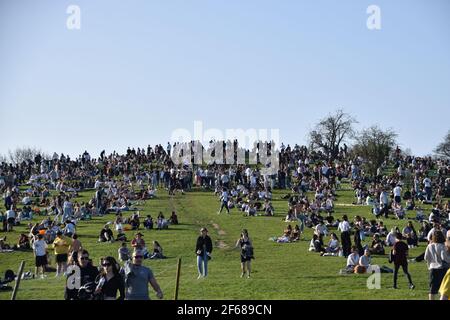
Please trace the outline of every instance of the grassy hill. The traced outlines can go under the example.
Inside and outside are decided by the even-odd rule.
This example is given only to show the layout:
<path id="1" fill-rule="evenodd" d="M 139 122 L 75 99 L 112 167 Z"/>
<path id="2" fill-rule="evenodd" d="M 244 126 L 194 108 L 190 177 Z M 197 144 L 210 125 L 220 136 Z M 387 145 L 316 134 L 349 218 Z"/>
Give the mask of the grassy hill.
<path id="1" fill-rule="evenodd" d="M 240 211 L 233 209 L 230 216 L 226 213 L 218 214 L 219 202 L 212 192 L 197 190 L 181 195 L 169 197 L 165 190 L 159 190 L 157 199 L 147 200 L 145 204 L 138 207 L 142 217 L 150 213 L 155 218 L 160 210 L 168 217 L 173 208 L 177 213 L 181 224 L 172 226 L 167 230 L 141 230 L 149 249 L 153 240 L 157 240 L 162 246 L 167 259 L 161 260 L 145 260 L 145 264 L 153 270 L 160 285 L 165 294 L 165 299 L 173 299 L 177 259 L 181 257 L 182 261 L 179 299 L 398 299 L 427 299 L 428 274 L 425 262 L 410 264 L 410 271 L 416 286 L 416 290 L 409 290 L 406 279 L 400 271 L 399 278 L 399 290 L 392 289 L 392 274 L 381 274 L 381 289 L 369 290 L 365 284 L 369 275 L 338 275 L 339 270 L 345 267 L 346 260 L 342 257 L 323 257 L 307 251 L 312 234 L 312 229 L 306 229 L 306 239 L 296 243 L 279 244 L 268 240 L 273 236 L 281 236 L 287 223 L 283 221 L 287 210 L 287 201 L 279 199 L 287 192 L 282 190 L 275 190 L 273 204 L 277 214 L 273 217 L 244 217 Z M 95 217 L 91 220 L 78 222 L 77 232 L 84 247 L 89 250 L 92 258 L 97 264 L 100 257 L 110 255 L 117 257 L 117 249 L 121 243 L 97 243 L 97 236 L 103 224 L 114 219 L 114 214 L 109 214 L 103 217 Z M 22 280 L 17 299 L 63 299 L 65 282 L 63 278 L 54 278 L 53 273 L 46 279 Z M 195 249 L 195 242 L 201 226 L 207 226 L 214 243 L 213 258 L 209 264 L 209 276 L 205 279 L 197 280 Z M 247 228 L 254 243 L 256 258 L 253 262 L 253 273 L 250 279 L 240 278 L 240 251 L 233 248 L 242 228 Z M 354 199 L 352 191 L 347 184 L 343 184 L 343 189 L 338 191 L 338 199 L 336 203 L 334 217 L 340 219 L 344 213 L 352 218 L 356 215 L 364 216 L 371 220 L 371 207 L 351 205 Z M 17 272 L 21 259 L 26 261 L 25 271 L 34 271 L 34 258 L 32 252 L 15 252 L 13 253 L 0 253 L 0 273 L 3 277 L 5 269 L 12 269 Z M 0 233 L 2 237 L 6 234 L 10 243 L 14 243 L 21 232 L 27 232 L 24 224 L 11 233 Z M 397 225 L 402 228 L 408 220 L 383 219 L 388 228 Z M 387 261 L 387 257 L 373 256 L 372 264 L 392 266 Z M 422 242 L 419 247 L 411 250 L 410 255 L 414 257 L 425 251 L 425 247 Z M 78 201 L 88 200 L 92 196 L 93 191 L 81 193 Z M 0 300 L 9 299 L 12 292 L 0 292 Z M 414 218 L 416 212 L 408 211 L 408 218 Z M 126 236 L 131 240 L 135 232 L 129 231 Z M 428 213 L 432 206 L 424 206 Z M 416 231 L 420 226 L 415 222 Z M 155 297 L 151 291 L 151 298 Z M 328 237 L 323 240 L 327 243 Z"/>

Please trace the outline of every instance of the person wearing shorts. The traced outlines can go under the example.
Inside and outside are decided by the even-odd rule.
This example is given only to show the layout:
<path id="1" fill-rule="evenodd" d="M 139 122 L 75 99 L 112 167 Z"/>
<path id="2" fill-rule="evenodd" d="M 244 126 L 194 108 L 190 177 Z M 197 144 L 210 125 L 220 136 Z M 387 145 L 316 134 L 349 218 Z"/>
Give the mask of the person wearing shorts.
<path id="1" fill-rule="evenodd" d="M 251 268 L 251 259 L 253 259 L 253 251 L 252 242 L 249 237 L 247 229 L 243 229 L 240 237 L 236 243 L 236 248 L 240 248 L 241 250 L 240 258 L 241 262 L 241 277 L 244 277 L 247 272 L 247 278 L 250 278 Z"/>
<path id="2" fill-rule="evenodd" d="M 65 273 L 67 268 L 67 265 L 69 249 L 72 243 L 72 241 L 70 238 L 63 236 L 62 232 L 58 231 L 56 235 L 56 237 L 53 243 L 54 252 L 56 257 L 57 267 L 56 274 L 55 276 L 57 277 Z"/>
<path id="3" fill-rule="evenodd" d="M 429 271 L 429 289 L 430 287 L 429 296 L 429 300 L 434 300 L 436 296 L 439 292 L 440 287 L 448 268 L 447 266 L 450 261 L 450 256 L 448 253 L 444 244 L 445 242 L 445 238 L 443 234 L 440 230 L 435 230 L 432 235 L 432 241 L 427 247 L 425 252 L 424 259 L 427 263 Z"/>
<path id="4" fill-rule="evenodd" d="M 58 264 L 61 263 L 67 263 L 68 259 L 68 254 L 57 254 L 56 257 L 56 261 Z"/>
<path id="5" fill-rule="evenodd" d="M 39 269 L 42 269 L 41 278 L 45 278 L 45 269 L 48 264 L 47 257 L 47 245 L 42 234 L 38 234 L 34 241 L 32 245 L 35 256 L 35 262 L 36 272 L 35 270 L 36 277 L 39 273 Z"/>
<path id="6" fill-rule="evenodd" d="M 11 205 L 10 209 L 6 212 L 7 230 L 9 232 L 13 231 L 13 228 L 15 224 L 16 218 L 16 213 L 15 213 L 13 205 Z"/>

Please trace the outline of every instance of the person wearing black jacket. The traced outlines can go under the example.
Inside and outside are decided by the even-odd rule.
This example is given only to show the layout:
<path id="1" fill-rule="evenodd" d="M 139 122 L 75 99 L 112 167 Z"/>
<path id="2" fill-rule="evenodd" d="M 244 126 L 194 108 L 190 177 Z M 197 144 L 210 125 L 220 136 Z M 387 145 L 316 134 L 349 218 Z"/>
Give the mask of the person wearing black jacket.
<path id="1" fill-rule="evenodd" d="M 73 268 L 73 272 L 68 272 L 67 277 L 67 283 L 65 293 L 65 300 L 79 300 L 79 289 L 76 284 L 76 278 L 78 273 L 80 277 L 80 281 L 79 285 L 81 287 L 89 283 L 94 283 L 99 273 L 98 269 L 94 266 L 89 258 L 89 254 L 87 250 L 83 250 L 78 257 L 78 262 L 75 266 L 71 266 L 68 268 Z M 75 285 L 73 282 L 75 279 Z M 76 269 L 79 268 L 79 271 Z"/>
<path id="2" fill-rule="evenodd" d="M 206 277 L 208 272 L 207 266 L 209 258 L 211 260 L 211 253 L 213 248 L 211 239 L 208 235 L 208 230 L 204 227 L 200 229 L 201 234 L 197 240 L 196 247 L 197 263 L 199 276 L 198 277 L 199 280 L 202 277 Z"/>
<path id="3" fill-rule="evenodd" d="M 109 256 L 102 259 L 102 269 L 99 276 L 100 276 L 99 282 L 96 289 L 95 294 L 101 295 L 103 300 L 123 300 L 125 297 L 125 293 L 124 280 L 122 276 L 119 272 L 120 268 L 118 264 L 114 258 Z M 119 296 L 117 299 L 117 292 L 119 292 Z"/>

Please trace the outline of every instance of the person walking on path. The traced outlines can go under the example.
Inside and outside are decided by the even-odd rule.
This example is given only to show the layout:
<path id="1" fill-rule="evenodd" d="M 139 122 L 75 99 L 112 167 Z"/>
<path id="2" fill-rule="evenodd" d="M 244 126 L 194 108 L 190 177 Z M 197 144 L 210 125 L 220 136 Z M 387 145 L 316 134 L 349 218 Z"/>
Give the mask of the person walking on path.
<path id="1" fill-rule="evenodd" d="M 208 260 L 211 259 L 211 253 L 213 249 L 212 245 L 212 241 L 208 234 L 208 230 L 204 227 L 200 229 L 201 235 L 197 238 L 196 247 L 197 262 L 198 272 L 198 280 L 202 277 L 206 277 L 208 273 Z"/>

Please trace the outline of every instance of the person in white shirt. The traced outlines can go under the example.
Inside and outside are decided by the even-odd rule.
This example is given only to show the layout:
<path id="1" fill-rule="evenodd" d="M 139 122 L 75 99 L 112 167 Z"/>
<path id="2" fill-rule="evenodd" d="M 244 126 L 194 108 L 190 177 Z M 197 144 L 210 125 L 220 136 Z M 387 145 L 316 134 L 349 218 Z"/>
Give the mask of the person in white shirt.
<path id="1" fill-rule="evenodd" d="M 13 231 L 13 228 L 15 224 L 16 218 L 16 214 L 12 205 L 11 204 L 11 209 L 6 211 L 7 227 L 7 231 L 9 232 Z"/>
<path id="2" fill-rule="evenodd" d="M 221 178 L 222 185 L 226 188 L 230 187 L 229 186 L 229 179 L 228 175 L 224 174 L 222 174 L 220 180 Z"/>
<path id="3" fill-rule="evenodd" d="M 390 232 L 387 234 L 385 243 L 386 245 L 391 247 L 395 244 L 396 238 L 397 231 L 398 233 L 397 227 L 393 227 Z"/>
<path id="4" fill-rule="evenodd" d="M 360 258 L 357 247 L 356 246 L 352 246 L 351 248 L 352 252 L 348 257 L 347 259 L 347 263 L 346 267 L 347 271 L 353 271 L 354 269 L 359 263 Z"/>
<path id="5" fill-rule="evenodd" d="M 343 215 L 343 221 L 339 222 L 338 229 L 341 233 L 341 240 L 343 253 L 344 257 L 348 257 L 350 254 L 351 249 L 350 228 L 350 224 L 349 224 L 347 215 Z"/>
<path id="6" fill-rule="evenodd" d="M 96 180 L 95 183 L 94 187 L 97 191 L 102 185 L 102 182 L 98 180 Z"/>
<path id="7" fill-rule="evenodd" d="M 30 205 L 32 204 L 32 200 L 29 196 L 25 196 L 22 200 L 22 204 L 25 205 Z"/>
<path id="8" fill-rule="evenodd" d="M 443 279 L 447 271 L 450 260 L 450 255 L 445 246 L 445 241 L 444 234 L 437 230 L 432 234 L 432 241 L 427 247 L 425 251 L 424 259 L 427 263 L 430 275 L 429 289 L 430 287 L 429 296 L 429 300 L 434 300 L 439 291 L 440 286 Z"/>
<path id="9" fill-rule="evenodd" d="M 39 269 L 41 269 L 41 278 L 45 278 L 45 269 L 48 263 L 47 258 L 47 244 L 43 238 L 43 234 L 38 234 L 33 243 L 32 246 L 34 252 L 35 258 L 35 271 L 36 277 L 39 273 Z"/>
<path id="10" fill-rule="evenodd" d="M 330 240 L 326 249 L 326 253 L 322 254 L 325 256 L 330 255 L 337 256 L 340 250 L 340 246 L 339 241 L 335 233 L 331 233 L 330 236 Z"/>
<path id="11" fill-rule="evenodd" d="M 314 227 L 315 232 L 314 233 L 318 235 L 320 237 L 327 236 L 328 234 L 328 230 L 326 226 L 324 225 L 322 221 L 320 221 L 319 224 Z"/>
<path id="12" fill-rule="evenodd" d="M 430 242 L 432 242 L 432 237 L 435 231 L 440 231 L 445 238 L 447 231 L 446 229 L 442 227 L 440 223 L 435 222 L 433 227 L 429 232 L 427 236 L 427 240 Z"/>
<path id="13" fill-rule="evenodd" d="M 367 271 L 367 269 L 371 263 L 371 259 L 370 252 L 367 248 L 364 252 L 364 255 L 360 257 L 359 261 L 359 265 L 365 267 Z"/>
<path id="14" fill-rule="evenodd" d="M 430 178 L 426 177 L 423 181 L 424 186 L 424 190 L 426 194 L 426 200 L 429 202 L 433 201 L 432 200 L 432 183 Z"/>
<path id="15" fill-rule="evenodd" d="M 401 201 L 402 189 L 400 185 L 397 185 L 393 190 L 394 195 L 394 199 L 396 203 L 401 203 Z"/>
<path id="16" fill-rule="evenodd" d="M 229 197 L 228 194 L 227 189 L 223 189 L 221 196 L 221 206 L 219 211 L 218 212 L 219 215 L 222 212 L 223 208 L 226 208 L 228 214 L 230 214 L 230 211 L 228 205 L 228 201 Z"/>

